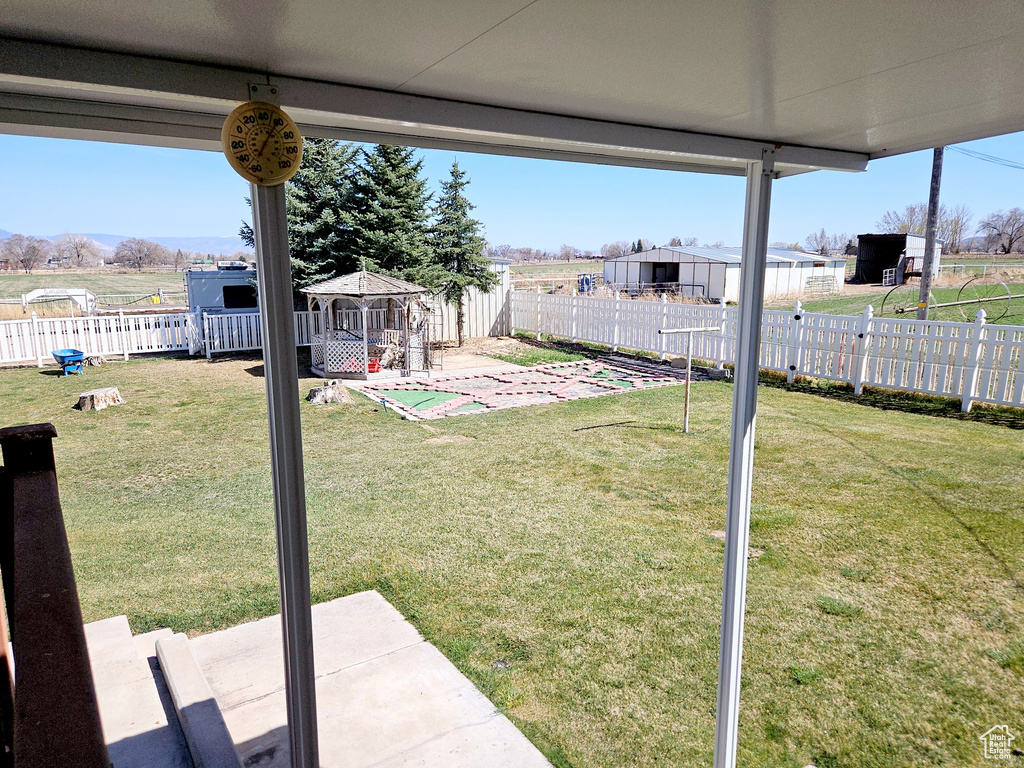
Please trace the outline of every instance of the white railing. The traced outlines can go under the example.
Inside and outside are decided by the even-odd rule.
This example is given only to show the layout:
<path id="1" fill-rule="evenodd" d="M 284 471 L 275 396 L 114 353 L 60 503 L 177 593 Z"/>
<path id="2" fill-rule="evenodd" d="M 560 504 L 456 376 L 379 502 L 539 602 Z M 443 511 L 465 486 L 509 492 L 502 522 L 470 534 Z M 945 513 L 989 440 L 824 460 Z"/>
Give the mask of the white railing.
<path id="1" fill-rule="evenodd" d="M 130 355 L 165 352 L 186 351 L 193 355 L 204 350 L 208 358 L 215 353 L 260 349 L 261 345 L 258 313 L 207 315 L 179 313 L 128 314 L 75 318 L 37 318 L 0 322 L 0 363 L 34 363 L 39 366 L 52 359 L 52 351 L 69 348 L 81 350 L 88 356 L 123 356 L 126 360 Z M 295 329 L 298 346 L 309 346 L 314 335 L 320 332 L 321 315 L 314 312 L 295 312 Z"/>
<path id="2" fill-rule="evenodd" d="M 74 318 L 37 318 L 34 314 L 30 319 L 0 322 L 0 363 L 33 362 L 40 366 L 51 357 L 52 351 L 69 348 L 78 349 L 90 356 L 120 355 L 189 350 L 195 346 L 196 338 L 191 326 L 194 322 L 192 316 L 180 313 L 134 315 L 121 313 L 117 315 Z"/>
<path id="3" fill-rule="evenodd" d="M 200 347 L 205 350 L 208 359 L 215 353 L 253 350 L 262 348 L 260 329 L 260 317 L 258 313 L 241 313 L 237 314 L 202 314 L 202 336 L 200 340 Z M 297 346 L 310 346 L 315 335 L 321 333 L 322 316 L 319 312 L 297 311 L 293 314 Z"/>
<path id="4" fill-rule="evenodd" d="M 871 306 L 856 317 L 803 312 L 799 300 L 792 311 L 768 310 L 763 313 L 760 364 L 763 369 L 786 373 L 789 381 L 801 375 L 850 383 L 858 395 L 865 385 L 960 398 L 966 411 L 973 401 L 1024 407 L 1024 327 L 986 324 L 982 313 L 974 323 L 875 318 Z M 513 329 L 604 345 L 666 355 L 682 355 L 684 343 L 680 336 L 657 334 L 660 329 L 715 325 L 724 331 L 695 335 L 693 356 L 720 365 L 734 362 L 739 311 L 722 305 L 701 305 L 656 301 L 637 301 L 626 298 L 598 298 L 580 295 L 553 295 L 530 291 L 512 292 L 511 309 Z"/>

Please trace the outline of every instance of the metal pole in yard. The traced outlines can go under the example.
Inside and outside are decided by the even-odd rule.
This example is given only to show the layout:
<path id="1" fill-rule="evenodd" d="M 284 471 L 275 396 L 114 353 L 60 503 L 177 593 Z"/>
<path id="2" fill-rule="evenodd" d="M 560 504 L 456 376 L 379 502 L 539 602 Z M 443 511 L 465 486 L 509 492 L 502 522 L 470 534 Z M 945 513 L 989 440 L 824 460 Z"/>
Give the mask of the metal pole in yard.
<path id="1" fill-rule="evenodd" d="M 291 272 L 288 243 L 284 185 L 266 187 L 251 185 L 256 249 L 257 275 L 270 437 L 271 467 L 273 480 L 285 670 L 285 688 L 291 768 L 315 768 L 319 765 L 305 494 Z"/>
<path id="2" fill-rule="evenodd" d="M 759 360 L 771 184 L 774 175 L 774 150 L 765 149 L 761 161 L 748 163 L 741 274 L 729 465 L 720 654 L 713 768 L 735 768 L 737 759 L 738 725 L 749 531 Z"/>
<path id="3" fill-rule="evenodd" d="M 944 147 L 938 147 L 934 149 L 929 201 L 925 238 L 925 253 L 922 268 L 918 307 L 916 316 L 918 320 L 928 320 L 929 299 L 933 278 L 933 270 L 940 187 Z"/>

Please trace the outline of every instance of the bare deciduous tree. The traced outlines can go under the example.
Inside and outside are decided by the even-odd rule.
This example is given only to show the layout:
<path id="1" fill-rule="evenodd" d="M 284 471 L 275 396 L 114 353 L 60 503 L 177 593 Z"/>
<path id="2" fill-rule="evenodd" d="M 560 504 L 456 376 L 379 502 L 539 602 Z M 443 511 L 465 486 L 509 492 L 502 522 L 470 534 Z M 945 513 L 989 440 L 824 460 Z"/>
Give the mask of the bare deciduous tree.
<path id="1" fill-rule="evenodd" d="M 167 262 L 173 259 L 173 255 L 165 247 L 153 242 L 137 238 L 128 238 L 118 244 L 115 250 L 114 257 L 115 262 L 140 270 L 144 267 Z"/>
<path id="2" fill-rule="evenodd" d="M 682 245 L 686 247 L 697 247 L 699 242 L 697 237 L 689 237 L 683 240 Z"/>
<path id="3" fill-rule="evenodd" d="M 958 253 L 962 250 L 963 244 L 972 216 L 968 208 L 962 204 L 953 207 L 945 211 L 945 227 L 940 227 L 939 231 L 944 232 L 947 252 Z M 941 214 L 943 206 L 940 206 Z"/>
<path id="4" fill-rule="evenodd" d="M 936 237 L 943 242 L 943 251 L 949 253 L 959 253 L 962 246 L 964 237 L 972 217 L 970 212 L 963 204 L 951 207 L 941 204 L 938 211 Z M 909 205 L 902 211 L 888 211 L 876 225 L 883 233 L 902 233 L 924 235 L 926 231 L 928 206 L 924 203 Z"/>
<path id="5" fill-rule="evenodd" d="M 2 243 L 2 251 L 5 257 L 20 265 L 25 272 L 30 274 L 35 267 L 44 262 L 53 253 L 53 245 L 50 241 L 34 237 L 14 234 Z"/>
<path id="6" fill-rule="evenodd" d="M 1024 249 L 1024 211 L 1020 208 L 1014 208 L 1007 212 L 999 211 L 991 214 L 980 222 L 978 232 L 984 236 L 987 250 L 996 250 L 1001 253 L 1006 254 Z"/>
<path id="7" fill-rule="evenodd" d="M 602 246 L 601 250 L 602 256 L 607 259 L 617 258 L 621 256 L 626 255 L 633 252 L 633 243 L 626 241 L 618 241 L 606 244 Z"/>
<path id="8" fill-rule="evenodd" d="M 819 232 L 810 234 L 805 240 L 805 245 L 810 252 L 825 255 L 845 252 L 850 239 L 846 233 L 829 235 L 823 228 Z M 799 250 L 799 244 L 790 244 L 790 249 Z"/>
<path id="9" fill-rule="evenodd" d="M 563 244 L 560 249 L 560 259 L 567 261 L 572 261 L 580 255 L 580 250 L 574 246 L 566 244 Z"/>
<path id="10" fill-rule="evenodd" d="M 56 242 L 56 251 L 62 262 L 62 266 L 75 267 L 91 266 L 97 263 L 100 257 L 99 250 L 93 240 L 82 235 L 67 233 Z"/>

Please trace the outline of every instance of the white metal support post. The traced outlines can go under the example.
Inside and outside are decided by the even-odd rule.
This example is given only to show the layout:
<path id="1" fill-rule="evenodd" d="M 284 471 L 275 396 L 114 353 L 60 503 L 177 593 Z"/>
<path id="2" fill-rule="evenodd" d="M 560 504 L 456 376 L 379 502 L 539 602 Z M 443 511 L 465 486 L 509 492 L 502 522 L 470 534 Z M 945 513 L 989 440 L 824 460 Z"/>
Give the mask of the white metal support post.
<path id="1" fill-rule="evenodd" d="M 723 596 L 714 754 L 714 768 L 735 768 L 737 757 L 738 723 L 749 532 L 759 360 L 771 184 L 774 174 L 774 151 L 766 150 L 761 161 L 748 163 L 737 340 L 728 482 Z"/>
<path id="2" fill-rule="evenodd" d="M 285 686 L 291 768 L 315 768 L 319 766 L 306 510 L 291 272 L 288 243 L 284 185 L 265 187 L 251 185 L 263 353 L 268 406 L 271 461 L 274 494 L 285 669 Z"/>

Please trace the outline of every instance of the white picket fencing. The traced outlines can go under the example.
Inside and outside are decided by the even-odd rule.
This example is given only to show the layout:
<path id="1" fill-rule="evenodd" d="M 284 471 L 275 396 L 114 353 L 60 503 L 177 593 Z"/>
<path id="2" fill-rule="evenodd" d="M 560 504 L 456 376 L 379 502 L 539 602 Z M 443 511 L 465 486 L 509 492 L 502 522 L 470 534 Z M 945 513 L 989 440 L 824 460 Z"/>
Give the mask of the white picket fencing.
<path id="1" fill-rule="evenodd" d="M 987 324 L 981 315 L 973 324 L 873 317 L 870 306 L 860 316 L 840 316 L 802 312 L 799 301 L 791 311 L 767 310 L 763 316 L 760 367 L 786 373 L 789 379 L 802 375 L 851 383 L 858 394 L 865 385 L 960 398 L 966 411 L 974 401 L 1024 407 L 1024 327 Z M 510 295 L 511 328 L 581 341 L 666 355 L 684 354 L 684 335 L 659 335 L 659 329 L 720 325 L 724 331 L 695 334 L 693 356 L 720 365 L 735 362 L 738 310 L 721 305 L 697 305 L 513 291 Z M 0 322 L 0 363 L 34 363 L 40 366 L 51 360 L 51 351 L 74 347 L 90 355 L 123 356 L 161 352 L 218 353 L 260 349 L 259 314 L 192 315 L 184 312 L 72 318 L 36 318 Z M 308 347 L 314 334 L 321 332 L 319 312 L 295 312 L 296 344 Z"/>
<path id="2" fill-rule="evenodd" d="M 763 313 L 760 364 L 763 369 L 786 373 L 790 381 L 799 375 L 851 383 L 858 395 L 865 385 L 959 398 L 967 411 L 973 401 L 1024 407 L 1024 327 L 986 324 L 983 314 L 973 323 L 926 321 L 874 317 L 870 306 L 859 316 L 843 316 L 803 312 L 799 301 L 791 311 L 767 310 Z M 571 295 L 544 294 L 533 291 L 514 291 L 511 296 L 512 329 L 610 346 L 666 355 L 681 355 L 686 350 L 683 335 L 661 335 L 657 330 L 714 325 L 724 330 L 693 335 L 693 356 L 719 365 L 735 362 L 738 310 L 721 305 L 697 305 Z"/>
<path id="3" fill-rule="evenodd" d="M 204 351 L 208 357 L 216 353 L 260 349 L 259 314 L 252 313 L 205 315 L 184 313 L 122 314 L 96 317 L 62 318 L 32 318 L 24 320 L 0 322 L 0 363 L 34 363 L 40 366 L 52 359 L 52 351 L 70 348 L 80 350 L 89 356 L 125 356 L 150 353 L 188 351 L 191 355 Z M 295 313 L 295 329 L 298 346 L 308 346 L 314 333 L 319 333 L 320 313 L 302 311 Z"/>

